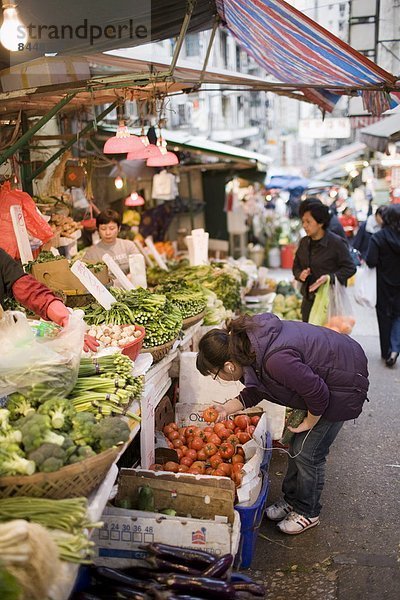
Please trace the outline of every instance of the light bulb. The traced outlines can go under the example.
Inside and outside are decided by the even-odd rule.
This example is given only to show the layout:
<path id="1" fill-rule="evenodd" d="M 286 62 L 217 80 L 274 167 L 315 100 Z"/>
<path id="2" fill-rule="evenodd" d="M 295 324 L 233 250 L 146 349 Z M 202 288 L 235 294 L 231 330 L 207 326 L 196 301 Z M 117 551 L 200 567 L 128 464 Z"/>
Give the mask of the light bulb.
<path id="1" fill-rule="evenodd" d="M 17 51 L 19 48 L 19 44 L 25 44 L 28 37 L 26 28 L 20 20 L 15 6 L 11 5 L 3 9 L 3 22 L 0 28 L 0 41 L 3 46 L 10 51 Z"/>
<path id="2" fill-rule="evenodd" d="M 123 180 L 121 176 L 117 176 L 114 181 L 115 188 L 118 189 L 118 190 L 123 188 L 124 184 Z"/>

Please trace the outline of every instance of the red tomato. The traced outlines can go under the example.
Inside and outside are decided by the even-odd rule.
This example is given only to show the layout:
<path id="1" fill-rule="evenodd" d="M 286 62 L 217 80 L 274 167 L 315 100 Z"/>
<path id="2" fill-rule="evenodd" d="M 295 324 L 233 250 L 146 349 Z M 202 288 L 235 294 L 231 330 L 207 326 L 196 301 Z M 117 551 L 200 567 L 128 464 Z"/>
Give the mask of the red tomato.
<path id="1" fill-rule="evenodd" d="M 232 475 L 237 474 L 235 473 L 240 473 L 242 470 L 243 464 L 241 463 L 237 463 L 232 465 Z"/>
<path id="2" fill-rule="evenodd" d="M 244 457 L 244 452 L 243 448 L 239 446 L 236 450 L 236 453 Z"/>
<path id="3" fill-rule="evenodd" d="M 226 440 L 232 433 L 231 429 L 225 428 L 219 432 L 219 436 L 222 440 Z"/>
<path id="4" fill-rule="evenodd" d="M 255 426 L 257 426 L 258 423 L 261 417 L 259 416 L 254 416 L 250 417 L 251 424 Z"/>
<path id="5" fill-rule="evenodd" d="M 233 434 L 229 436 L 226 441 L 234 445 L 235 446 L 239 444 L 240 442 L 238 436 L 235 434 Z"/>
<path id="6" fill-rule="evenodd" d="M 180 427 L 178 430 L 180 436 L 185 436 L 186 434 L 186 427 Z"/>
<path id="7" fill-rule="evenodd" d="M 209 435 L 207 442 L 214 444 L 217 446 L 219 446 L 220 445 L 222 441 L 220 437 L 216 434 L 214 433 Z"/>
<path id="8" fill-rule="evenodd" d="M 242 483 L 243 475 L 242 473 L 235 473 L 232 477 L 233 480 L 236 486 L 236 487 L 240 487 Z"/>
<path id="9" fill-rule="evenodd" d="M 185 456 L 180 459 L 180 464 L 189 467 L 193 464 L 193 460 L 190 458 L 186 456 Z"/>
<path id="10" fill-rule="evenodd" d="M 235 436 L 236 435 L 240 432 L 242 431 L 239 427 L 235 427 L 234 432 Z"/>
<path id="11" fill-rule="evenodd" d="M 188 473 L 194 474 L 196 475 L 203 474 L 200 469 L 192 466 L 189 469 Z"/>
<path id="12" fill-rule="evenodd" d="M 233 465 L 236 464 L 244 464 L 244 457 L 239 454 L 235 454 L 232 458 L 231 461 Z"/>
<path id="13" fill-rule="evenodd" d="M 223 422 L 219 422 L 214 425 L 213 432 L 217 435 L 219 435 L 218 431 L 225 429 L 225 426 Z"/>
<path id="14" fill-rule="evenodd" d="M 171 461 L 169 461 L 165 463 L 164 468 L 167 471 L 177 473 L 179 469 L 179 464 L 175 462 Z"/>
<path id="15" fill-rule="evenodd" d="M 223 472 L 225 476 L 226 476 L 230 477 L 232 470 L 232 465 L 228 463 L 222 462 L 217 468 Z"/>
<path id="16" fill-rule="evenodd" d="M 217 446 L 215 444 L 211 443 L 207 443 L 205 446 L 205 452 L 207 456 L 211 456 L 215 455 L 218 450 Z"/>
<path id="17" fill-rule="evenodd" d="M 170 441 L 172 441 L 179 438 L 179 433 L 177 431 L 173 430 L 167 436 Z"/>
<path id="18" fill-rule="evenodd" d="M 256 427 L 254 425 L 250 425 L 247 429 L 246 432 L 249 433 L 250 436 L 252 436 Z"/>
<path id="19" fill-rule="evenodd" d="M 233 445 L 228 442 L 224 442 L 220 447 L 219 452 L 221 456 L 223 459 L 227 459 L 231 458 L 234 454 L 235 453 L 235 449 Z"/>
<path id="20" fill-rule="evenodd" d="M 216 468 L 212 474 L 215 476 L 227 477 L 225 476 L 227 476 L 224 471 L 219 468 Z"/>
<path id="21" fill-rule="evenodd" d="M 163 465 L 155 463 L 153 463 L 153 464 L 149 466 L 149 470 L 156 471 L 160 471 L 164 470 L 164 469 Z"/>
<path id="22" fill-rule="evenodd" d="M 191 469 L 192 468 L 194 468 L 199 470 L 201 474 L 204 474 L 205 472 L 206 466 L 204 461 L 195 461 L 192 465 Z"/>
<path id="23" fill-rule="evenodd" d="M 209 458 L 209 462 L 212 468 L 214 469 L 218 467 L 223 461 L 222 457 L 216 454 L 214 454 Z"/>
<path id="24" fill-rule="evenodd" d="M 202 431 L 199 431 L 198 435 L 194 437 L 199 437 L 205 442 L 207 439 L 208 435 L 204 430 L 200 430 Z"/>
<path id="25" fill-rule="evenodd" d="M 185 457 L 187 457 L 191 459 L 193 461 L 197 459 L 197 451 L 193 449 L 188 449 L 185 455 Z"/>
<path id="26" fill-rule="evenodd" d="M 172 441 L 172 443 L 175 449 L 183 447 L 184 444 L 180 438 L 177 438 Z"/>
<path id="27" fill-rule="evenodd" d="M 206 426 L 203 431 L 207 434 L 209 434 L 213 433 L 213 427 L 209 426 Z"/>
<path id="28" fill-rule="evenodd" d="M 181 448 L 182 454 L 183 456 L 186 455 L 187 451 L 188 451 L 188 447 L 185 445 L 184 444 Z"/>
<path id="29" fill-rule="evenodd" d="M 181 449 L 177 448 L 179 449 L 176 449 L 176 451 L 179 461 L 184 456 Z"/>
<path id="30" fill-rule="evenodd" d="M 202 449 L 204 445 L 204 441 L 199 437 L 194 437 L 192 442 L 191 443 L 191 448 L 197 451 Z"/>
<path id="31" fill-rule="evenodd" d="M 178 425 L 174 422 L 170 422 L 172 423 L 167 424 L 167 427 L 170 427 L 175 430 L 178 430 Z"/>
<path id="32" fill-rule="evenodd" d="M 222 422 L 227 429 L 231 429 L 233 431 L 235 427 L 234 420 L 232 419 L 228 419 Z"/>
<path id="33" fill-rule="evenodd" d="M 172 449 L 174 449 L 174 447 L 171 441 L 168 440 L 167 443 L 168 447 Z"/>
<path id="34" fill-rule="evenodd" d="M 174 428 L 171 427 L 171 425 L 167 425 L 163 427 L 163 432 L 166 436 L 173 431 L 174 431 Z"/>
<path id="35" fill-rule="evenodd" d="M 183 472 L 185 473 L 189 471 L 189 467 L 185 465 L 181 464 L 180 463 L 178 471 L 179 473 Z"/>
<path id="36" fill-rule="evenodd" d="M 217 410 L 213 407 L 208 407 L 208 408 L 204 410 L 202 416 L 204 420 L 208 423 L 216 422 L 218 418 L 219 414 Z"/>
<path id="37" fill-rule="evenodd" d="M 234 422 L 237 427 L 238 427 L 243 431 L 251 424 L 250 417 L 246 415 L 238 415 L 234 418 Z"/>
<path id="38" fill-rule="evenodd" d="M 193 436 L 198 435 L 198 433 L 200 430 L 200 428 L 196 426 L 188 426 L 186 429 L 186 436 Z"/>
<path id="39" fill-rule="evenodd" d="M 208 475 L 212 475 L 212 473 L 214 469 L 212 467 L 208 467 L 207 469 L 206 467 L 205 474 Z"/>
<path id="40" fill-rule="evenodd" d="M 250 440 L 251 438 L 250 434 L 244 431 L 238 433 L 238 437 L 241 444 L 244 444 Z"/>
<path id="41" fill-rule="evenodd" d="M 205 447 L 204 447 L 198 451 L 197 454 L 197 459 L 201 461 L 206 461 L 207 459 L 207 455 L 205 449 Z"/>

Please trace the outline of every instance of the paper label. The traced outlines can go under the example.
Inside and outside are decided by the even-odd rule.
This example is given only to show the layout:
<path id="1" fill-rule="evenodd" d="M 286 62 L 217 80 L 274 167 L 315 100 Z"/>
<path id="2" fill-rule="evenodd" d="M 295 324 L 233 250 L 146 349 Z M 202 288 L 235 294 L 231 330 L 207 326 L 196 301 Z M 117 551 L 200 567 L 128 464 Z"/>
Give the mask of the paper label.
<path id="1" fill-rule="evenodd" d="M 167 266 L 159 253 L 155 247 L 152 239 L 150 236 L 145 239 L 146 244 L 151 252 L 156 262 L 160 268 L 166 271 L 168 271 L 169 270 Z"/>
<path id="2" fill-rule="evenodd" d="M 109 310 L 116 299 L 95 276 L 91 272 L 84 263 L 78 260 L 73 265 L 71 268 L 71 272 L 76 276 L 87 289 L 96 299 L 104 309 Z"/>
<path id="3" fill-rule="evenodd" d="M 118 265 L 110 255 L 106 253 L 102 258 L 103 262 L 106 264 L 121 286 L 124 290 L 130 290 L 134 289 L 134 285 L 129 280 Z"/>
<path id="4" fill-rule="evenodd" d="M 136 287 L 141 287 L 147 290 L 147 281 L 145 261 L 143 254 L 134 254 L 129 256 L 129 265 L 131 277 L 132 284 Z"/>
<path id="5" fill-rule="evenodd" d="M 22 264 L 26 264 L 31 261 L 33 261 L 33 256 L 25 223 L 23 214 L 22 209 L 20 205 L 14 205 L 10 207 L 10 212 L 13 226 L 21 259 Z"/>

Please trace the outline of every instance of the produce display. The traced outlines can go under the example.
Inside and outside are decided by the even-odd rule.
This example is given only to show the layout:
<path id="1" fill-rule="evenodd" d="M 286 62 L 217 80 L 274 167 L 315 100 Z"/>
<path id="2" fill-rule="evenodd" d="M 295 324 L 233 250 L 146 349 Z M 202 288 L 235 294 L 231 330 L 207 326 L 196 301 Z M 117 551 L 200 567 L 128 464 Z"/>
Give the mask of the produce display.
<path id="1" fill-rule="evenodd" d="M 75 222 L 71 217 L 60 214 L 52 214 L 49 224 L 53 230 L 54 234 L 59 234 L 63 237 L 69 237 L 77 231 L 82 229 L 81 223 Z"/>
<path id="2" fill-rule="evenodd" d="M 89 326 L 102 324 L 113 325 L 140 324 L 144 326 L 146 330 L 143 347 L 148 348 L 164 344 L 176 338 L 182 326 L 182 315 L 179 309 L 172 304 L 163 294 L 156 294 L 142 288 L 127 291 L 112 287 L 111 292 L 117 300 L 108 311 L 102 308 L 100 304 L 94 303 L 84 307 L 85 321 Z"/>
<path id="3" fill-rule="evenodd" d="M 287 320 L 301 320 L 301 310 L 302 296 L 292 285 L 292 284 L 286 281 L 280 281 L 276 287 L 276 295 L 273 302 L 272 312 L 280 318 Z"/>
<path id="4" fill-rule="evenodd" d="M 164 283 L 156 288 L 157 293 L 165 294 L 169 301 L 180 310 L 183 319 L 189 318 L 203 312 L 206 306 L 206 300 L 203 292 L 200 286 L 196 285 L 190 285 L 184 281 L 180 281 L 175 283 Z"/>
<path id="5" fill-rule="evenodd" d="M 35 472 L 54 472 L 67 465 L 76 463 L 128 440 L 130 431 L 126 422 L 118 417 L 107 417 L 99 422 L 91 412 L 77 412 L 69 400 L 51 399 L 35 406 L 25 397 L 17 393 L 11 395 L 8 408 L 0 409 L 0 476 L 31 475 Z"/>
<path id="6" fill-rule="evenodd" d="M 227 264 L 219 263 L 215 263 L 209 265 L 190 267 L 183 261 L 173 266 L 169 272 L 153 267 L 147 271 L 148 280 L 150 285 L 161 285 L 168 284 L 179 285 L 183 280 L 187 285 L 192 284 L 200 285 L 215 293 L 222 302 L 226 309 L 234 311 L 239 308 L 241 301 L 241 288 L 245 286 L 247 281 L 247 275 L 237 268 Z"/>
<path id="7" fill-rule="evenodd" d="M 114 569 L 106 567 L 98 567 L 91 570 L 91 584 L 83 594 L 74 596 L 72 600 L 80 598 L 104 600 L 114 597 L 124 599 L 146 600 L 150 598 L 169 599 L 192 599 L 201 598 L 235 600 L 242 598 L 259 598 L 265 596 L 265 587 L 247 577 L 244 579 L 240 574 L 231 571 L 234 557 L 230 554 L 216 556 L 201 550 L 181 547 L 158 543 L 141 545 L 141 549 L 147 554 L 146 561 L 149 567 L 134 567 L 127 569 Z"/>
<path id="8" fill-rule="evenodd" d="M 223 302 L 218 298 L 216 294 L 207 288 L 203 288 L 203 289 L 207 304 L 206 305 L 205 313 L 203 322 L 205 326 L 215 326 L 219 325 L 224 321 L 228 319 L 232 318 L 234 313 L 232 311 L 225 309 Z"/>
<path id="9" fill-rule="evenodd" d="M 203 414 L 204 420 L 211 424 L 202 429 L 196 426 L 180 427 L 174 422 L 170 423 L 163 428 L 163 432 L 168 440 L 168 446 L 176 451 L 178 462 L 168 461 L 163 464 L 154 464 L 150 466 L 150 470 L 162 470 L 177 473 L 187 473 L 218 476 L 231 478 L 238 488 L 241 484 L 243 476 L 242 469 L 245 461 L 244 452 L 241 446 L 250 440 L 260 417 L 256 416 L 238 415 L 232 420 L 227 420 L 217 423 L 218 413 L 214 408 L 207 408 Z"/>
<path id="10" fill-rule="evenodd" d="M 136 341 L 143 333 L 133 325 L 119 326 L 121 325 L 92 325 L 87 333 L 98 341 L 101 347 L 119 346 L 121 348 Z"/>
<path id="11" fill-rule="evenodd" d="M 65 256 L 57 255 L 55 256 L 52 252 L 46 251 L 41 251 L 35 260 L 28 262 L 24 267 L 25 273 L 31 273 L 33 265 L 38 264 L 60 260 L 65 260 Z"/>

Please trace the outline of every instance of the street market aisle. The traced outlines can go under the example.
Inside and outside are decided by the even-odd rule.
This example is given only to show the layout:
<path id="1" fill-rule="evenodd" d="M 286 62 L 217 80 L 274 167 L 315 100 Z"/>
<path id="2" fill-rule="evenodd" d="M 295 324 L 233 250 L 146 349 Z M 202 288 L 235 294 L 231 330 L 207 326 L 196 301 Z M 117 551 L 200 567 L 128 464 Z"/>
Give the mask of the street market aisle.
<path id="1" fill-rule="evenodd" d="M 397 600 L 400 580 L 399 561 L 399 508 L 400 476 L 399 435 L 400 365 L 389 370 L 380 358 L 378 331 L 374 311 L 355 305 L 357 321 L 353 334 L 364 348 L 369 358 L 370 380 L 370 402 L 365 405 L 362 415 L 355 422 L 346 422 L 333 446 L 327 462 L 327 477 L 322 499 L 321 525 L 299 536 L 288 536 L 279 532 L 275 524 L 263 519 L 250 575 L 265 581 L 267 589 L 267 600 L 350 600 Z M 271 488 L 268 504 L 279 498 L 282 480 L 286 470 L 286 456 L 274 450 L 270 468 Z"/>

